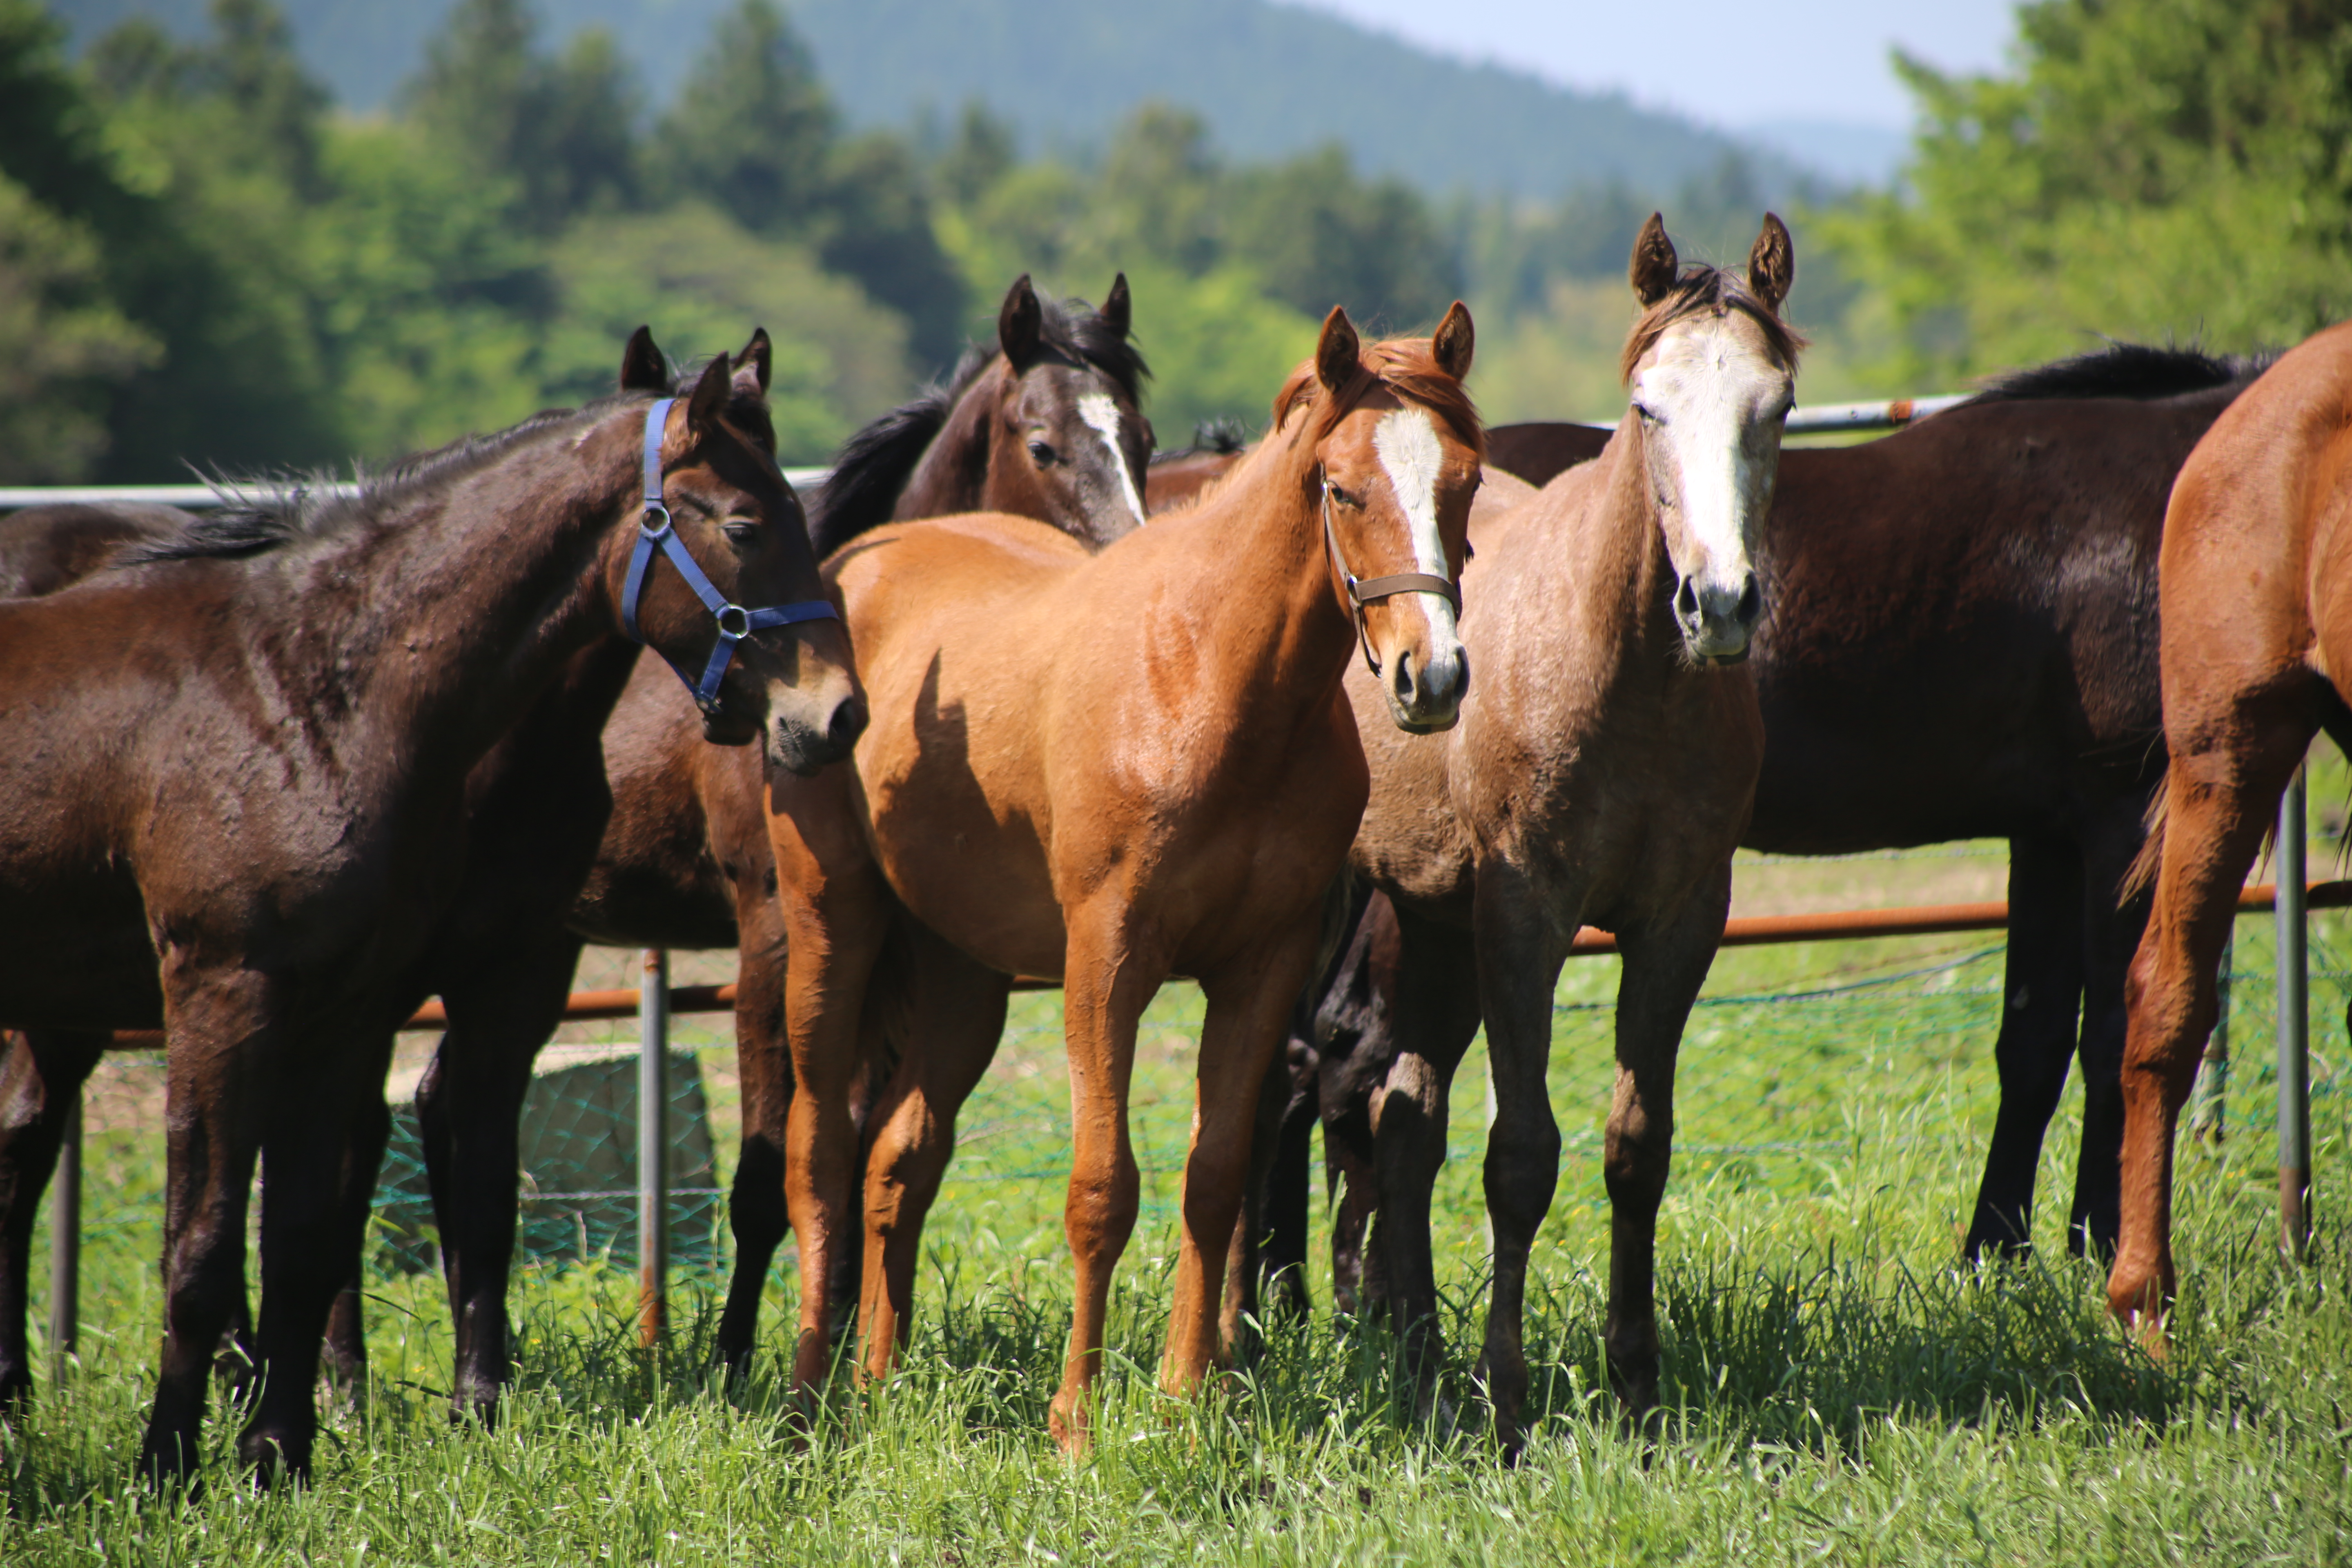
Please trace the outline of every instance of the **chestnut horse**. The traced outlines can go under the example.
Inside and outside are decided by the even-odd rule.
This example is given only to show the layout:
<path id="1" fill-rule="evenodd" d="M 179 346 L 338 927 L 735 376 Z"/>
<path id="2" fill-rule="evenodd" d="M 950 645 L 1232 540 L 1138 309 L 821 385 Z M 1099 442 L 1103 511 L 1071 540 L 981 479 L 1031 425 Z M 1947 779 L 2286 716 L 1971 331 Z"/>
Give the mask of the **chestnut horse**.
<path id="1" fill-rule="evenodd" d="M 1753 680 L 1743 660 L 1764 598 L 1749 556 L 1769 504 L 1801 341 L 1779 317 L 1795 267 L 1786 228 L 1768 214 L 1745 277 L 1703 265 L 1683 270 L 1655 215 L 1633 247 L 1629 277 L 1642 310 L 1622 355 L 1633 405 L 1600 456 L 1473 532 L 1465 631 L 1477 680 L 1452 734 L 1403 738 L 1372 723 L 1381 700 L 1372 683 L 1351 677 L 1347 689 L 1363 723 L 1373 792 L 1349 863 L 1391 899 L 1398 923 L 1393 1030 L 1401 1052 L 1371 1120 L 1416 1160 L 1383 1162 L 1379 1173 L 1388 1288 L 1417 1373 L 1435 1366 L 1436 1299 L 1426 1219 L 1454 1070 L 1484 1018 L 1497 1091 L 1484 1180 L 1496 1245 L 1482 1369 L 1504 1452 L 1517 1453 L 1528 1375 L 1520 1335 L 1528 1257 L 1556 1184 L 1559 1141 L 1546 1088 L 1556 977 L 1581 924 L 1616 931 L 1624 958 L 1616 1019 L 1618 1074 L 1603 1157 L 1613 1216 L 1605 1348 L 1613 1386 L 1636 1414 L 1655 1405 L 1659 1358 L 1653 1295 L 1655 1219 L 1670 1162 L 1673 1077 L 1681 1032 L 1723 931 L 1734 848 L 1746 827 L 1764 743 Z"/>
<path id="2" fill-rule="evenodd" d="M 2122 1233 L 2108 1289 L 2110 1310 L 2159 1348 L 2177 1282 L 2170 1237 L 2173 1134 L 2217 1011 L 2216 966 L 2233 923 L 2236 896 L 2273 822 L 2279 797 L 2320 728 L 2352 752 L 2352 715 L 2344 694 L 2352 673 L 2352 322 L 2326 330 L 2284 355 L 2212 426 L 2177 479 L 2166 515 L 2160 564 L 2162 712 L 2168 758 L 2151 837 L 2135 878 L 2154 882 L 2153 910 L 2129 973 L 2123 1082 Z M 2282 1170 L 2282 1185 L 2305 1174 Z"/>
<path id="3" fill-rule="evenodd" d="M 474 764 L 579 650 L 620 626 L 698 677 L 710 738 L 742 744 L 762 732 L 776 762 L 806 766 L 857 692 L 840 629 L 821 600 L 797 509 L 771 457 L 727 420 L 731 370 L 719 360 L 677 400 L 627 393 L 416 461 L 342 502 L 290 501 L 212 518 L 51 597 L 0 604 L 0 666 L 18 703 L 0 714 L 0 864 L 18 895 L 0 913 L 0 1025 L 37 1029 L 164 1028 L 170 1071 L 163 1366 L 141 1463 L 152 1477 L 185 1476 L 194 1464 L 210 1357 L 241 1290 L 246 1205 L 257 1152 L 264 1161 L 262 1305 L 255 1339 L 263 1389 L 238 1447 L 244 1461 L 306 1474 L 316 1425 L 310 1387 L 329 1305 L 358 1263 L 344 1176 L 348 1135 L 408 1000 L 404 982 L 463 870 L 466 785 Z"/>
<path id="4" fill-rule="evenodd" d="M 478 1004 L 462 1029 L 457 1016 L 418 1089 L 420 1127 L 458 1334 L 458 1405 L 488 1415 L 508 1372 L 506 1298 L 514 1245 L 518 1127 L 532 1060 L 554 1029 L 584 944 L 740 949 L 735 1021 L 745 1122 L 730 1211 L 736 1260 L 715 1349 L 739 1373 L 749 1363 L 768 1265 L 786 1235 L 782 1144 L 793 1079 L 782 1037 L 782 935 L 762 808 L 768 772 L 759 757 L 703 745 L 694 710 L 666 670 L 646 664 L 627 685 L 602 733 L 603 765 L 593 785 L 611 808 L 596 818 L 563 903 L 508 916 L 499 949 L 517 958 L 476 973 Z M 811 535 L 836 542 L 896 516 L 982 509 L 1034 515 L 1092 547 L 1136 527 L 1135 496 L 1152 437 L 1138 405 L 1146 365 L 1129 341 L 1131 296 L 1121 274 L 1099 310 L 1040 299 L 1025 275 L 1007 290 L 993 353 L 970 353 L 951 377 L 852 437 L 812 507 Z"/>
<path id="5" fill-rule="evenodd" d="M 2147 905 L 2116 897 L 2164 762 L 2157 671 L 2156 559 L 2168 489 L 2187 453 L 2267 362 L 2123 344 L 2005 376 L 1970 403 L 1863 447 L 1786 451 L 1757 558 L 1769 604 L 1750 656 L 1768 740 L 1747 847 L 1822 855 L 1991 836 L 2010 839 L 2011 935 L 1996 1056 L 2002 1094 L 1964 1250 L 2024 1251 L 2041 1145 L 2074 1058 L 2083 1063 L 2086 1110 L 2065 1235 L 2071 1250 L 2112 1257 L 2116 1233 L 2124 977 Z M 1384 1303 L 1385 1289 L 1356 1279 L 1404 1214 L 1382 1217 L 1370 1252 L 1358 1249 L 1364 1218 L 1377 1206 L 1366 1173 L 1382 1160 L 1418 1169 L 1439 1156 L 1417 1146 L 1429 1131 L 1418 1117 L 1386 1117 L 1374 1137 L 1370 1105 L 1412 1086 L 1386 1081 L 1396 1050 L 1391 979 L 1374 940 L 1335 978 L 1319 1025 L 1310 1002 L 1293 1047 L 1303 1072 L 1281 1112 L 1262 1268 L 1239 1277 L 1272 1289 L 1269 1312 L 1303 1307 L 1301 1275 L 1276 1276 L 1303 1262 L 1307 1119 L 1321 1113 L 1332 1177 L 1349 1188 L 1332 1257 L 1340 1293 Z M 1540 482 L 1601 450 L 1609 432 L 1580 425 L 1502 426 L 1489 432 L 1489 465 Z"/>
<path id="6" fill-rule="evenodd" d="M 1315 964 L 1325 901 L 1365 800 L 1362 752 L 1339 680 L 1359 649 L 1382 674 L 1389 721 L 1423 730 L 1452 723 L 1465 686 L 1453 588 L 1478 469 L 1479 426 L 1461 381 L 1473 353 L 1469 314 L 1456 305 L 1432 339 L 1362 347 L 1339 310 L 1275 403 L 1275 431 L 1211 496 L 1095 555 L 1034 522 L 986 514 L 877 529 L 829 561 L 877 714 L 849 768 L 775 785 L 770 821 L 789 937 L 786 1024 L 799 1089 L 791 1110 L 787 1189 L 803 1285 L 794 1380 L 806 1388 L 826 1372 L 829 1272 L 842 1263 L 861 1159 L 850 1094 L 862 1067 L 861 1030 L 883 1001 L 904 1009 L 902 1049 L 869 1121 L 861 1317 L 869 1372 L 887 1371 L 908 1328 L 919 1231 L 947 1157 L 955 1113 L 996 1047 L 1013 975 L 1062 979 L 1075 1142 L 1066 1222 L 1076 1269 L 1076 1313 L 1051 1427 L 1066 1447 L 1085 1446 L 1112 1272 L 1136 1218 L 1139 1184 L 1125 1115 L 1137 1018 L 1161 982 L 1177 973 L 1198 979 L 1207 998 L 1173 1306 L 1160 1380 L 1172 1393 L 1193 1388 L 1213 1359 L 1220 1277 L 1246 1168 L 1252 1105 L 1292 998 Z M 894 939 L 908 962 L 877 963 Z"/>

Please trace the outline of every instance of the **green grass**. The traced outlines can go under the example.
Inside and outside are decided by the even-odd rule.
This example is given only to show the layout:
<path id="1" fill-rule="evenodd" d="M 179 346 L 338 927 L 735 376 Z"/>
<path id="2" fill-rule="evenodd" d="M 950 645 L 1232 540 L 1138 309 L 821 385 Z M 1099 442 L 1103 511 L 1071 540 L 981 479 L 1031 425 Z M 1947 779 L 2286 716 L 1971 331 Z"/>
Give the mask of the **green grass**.
<path id="1" fill-rule="evenodd" d="M 2351 921 L 2315 919 L 2313 1000 L 2320 1246 L 2301 1268 L 2276 1257 L 2266 919 L 2242 921 L 2230 1133 L 2219 1149 L 2182 1146 L 2179 1230 L 2186 1282 L 2170 1359 L 2151 1363 L 2106 1324 L 2098 1275 L 2063 1256 L 2079 1102 L 2070 1089 L 2041 1168 L 2037 1263 L 1971 1273 L 1956 1263 L 1996 1094 L 1989 1047 L 2000 1005 L 1999 960 L 1982 938 L 1926 939 L 1725 953 L 1682 1053 L 1676 1163 L 1660 1231 L 1668 1430 L 1654 1442 L 1629 1437 L 1596 1389 L 1607 1215 L 1597 1167 L 1614 961 L 1574 963 L 1560 986 L 1551 1093 L 1567 1139 L 1559 1190 L 1538 1249 L 1528 1325 L 1544 1413 L 1521 1466 L 1503 1468 L 1484 1442 L 1468 1364 L 1483 1313 L 1483 1055 L 1465 1063 L 1437 1212 L 1449 1333 L 1448 1402 L 1423 1422 L 1391 1377 L 1387 1338 L 1330 1319 L 1276 1332 L 1262 1363 L 1202 1401 L 1166 1402 L 1151 1383 L 1166 1306 L 1197 996 L 1172 987 L 1153 1011 L 1139 1057 L 1136 1118 L 1146 1209 L 1121 1273 L 1095 1457 L 1068 1464 L 1043 1433 L 1069 1311 L 1059 1216 L 1068 1110 L 1054 997 L 1021 999 L 1001 1060 L 964 1118 L 964 1144 L 931 1228 L 914 1353 L 887 1391 L 837 1394 L 803 1447 L 775 1385 L 772 1355 L 749 1391 L 723 1398 L 703 1376 L 716 1280 L 683 1279 L 675 1342 L 656 1362 L 635 1349 L 632 1280 L 605 1267 L 520 1271 L 519 1381 L 498 1434 L 451 1429 L 443 1412 L 450 1343 L 436 1279 L 385 1276 L 370 1302 L 375 1380 L 357 1413 L 332 1416 L 311 1489 L 257 1498 L 217 1459 L 205 1502 L 149 1501 L 131 1481 L 158 1324 L 153 1130 L 119 1126 L 93 1137 L 82 1365 L 0 1442 L 9 1503 L 0 1555 L 8 1563 L 324 1562 L 1332 1563 L 1711 1562 L 2340 1562 L 2352 1529 L 2352 1273 L 2336 1241 L 2352 1100 L 2341 1077 Z M 764 1344 L 777 1348 L 794 1285 L 788 1262 L 773 1280 Z M 714 1070 L 715 1117 L 731 1118 L 727 1080 Z"/>

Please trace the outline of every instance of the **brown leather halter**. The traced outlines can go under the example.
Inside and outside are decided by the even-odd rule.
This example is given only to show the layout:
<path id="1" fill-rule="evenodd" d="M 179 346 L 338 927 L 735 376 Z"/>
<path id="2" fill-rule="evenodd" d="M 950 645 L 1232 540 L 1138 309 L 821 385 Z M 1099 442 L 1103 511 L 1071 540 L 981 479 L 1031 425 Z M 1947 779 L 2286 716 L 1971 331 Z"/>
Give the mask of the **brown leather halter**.
<path id="1" fill-rule="evenodd" d="M 1368 669 L 1376 679 L 1382 674 L 1381 665 L 1370 647 L 1365 610 L 1369 603 L 1406 593 L 1426 592 L 1438 594 L 1449 602 L 1458 617 L 1461 608 L 1460 592 L 1454 582 L 1425 573 L 1393 574 L 1360 581 L 1350 573 L 1339 545 L 1331 514 L 1332 487 L 1327 474 L 1318 472 L 1322 485 L 1321 510 L 1328 548 L 1349 600 Z"/>

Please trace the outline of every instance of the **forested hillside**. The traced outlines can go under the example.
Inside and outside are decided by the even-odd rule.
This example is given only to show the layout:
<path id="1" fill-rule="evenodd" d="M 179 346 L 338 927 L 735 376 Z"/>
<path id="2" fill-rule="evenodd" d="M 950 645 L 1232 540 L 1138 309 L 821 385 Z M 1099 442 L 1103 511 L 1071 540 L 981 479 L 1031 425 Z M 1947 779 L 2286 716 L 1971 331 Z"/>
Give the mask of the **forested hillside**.
<path id="1" fill-rule="evenodd" d="M 984 103 L 1032 145 L 1068 150 L 1097 144 L 1114 124 L 1146 100 L 1171 100 L 1205 117 L 1228 152 L 1256 159 L 1297 153 L 1336 140 L 1370 171 L 1397 174 L 1434 194 L 1463 189 L 1550 199 L 1576 186 L 1613 181 L 1664 192 L 1735 152 L 1759 161 L 1764 185 L 1777 199 L 1791 186 L 1790 166 L 1675 116 L 1638 109 L 1619 96 L 1574 92 L 1520 73 L 1439 58 L 1329 16 L 1257 0 L 796 0 L 788 10 L 851 124 L 908 126 L 925 110 L 949 119 L 969 100 Z M 456 0 L 286 0 L 303 60 L 350 105 L 366 110 L 390 101 Z M 667 98 L 688 77 L 700 43 L 730 0 L 541 0 L 537 10 L 550 37 L 560 40 L 588 26 L 604 28 L 651 92 Z M 63 0 L 58 8 L 85 40 L 135 15 L 154 17 L 185 37 L 201 32 L 205 0 Z"/>

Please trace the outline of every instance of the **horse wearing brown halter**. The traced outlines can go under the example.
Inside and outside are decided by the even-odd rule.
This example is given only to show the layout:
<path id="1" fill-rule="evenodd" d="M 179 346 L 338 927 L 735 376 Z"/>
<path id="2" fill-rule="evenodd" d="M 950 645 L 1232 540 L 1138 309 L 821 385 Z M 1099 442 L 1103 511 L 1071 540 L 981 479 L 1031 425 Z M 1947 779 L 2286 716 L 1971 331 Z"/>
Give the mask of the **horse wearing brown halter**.
<path id="1" fill-rule="evenodd" d="M 2122 1240 L 2107 1286 L 2110 1310 L 2158 1348 L 2178 1283 L 2170 1235 L 2173 1135 L 2216 1013 L 2216 966 L 2234 920 L 2236 898 L 2274 816 L 2279 797 L 2320 728 L 2352 752 L 2352 714 L 2344 694 L 2352 677 L 2352 323 L 2329 328 L 2284 355 L 2216 421 L 2179 474 L 2166 515 L 2160 564 L 2162 711 L 2168 758 L 2153 832 L 2134 877 L 2154 882 L 2153 910 L 2128 976 L 2128 1029 L 2123 1064 Z"/>
<path id="2" fill-rule="evenodd" d="M 2145 921 L 2146 899 L 2116 900 L 2164 761 L 2157 665 L 2156 565 L 2167 494 L 2189 451 L 2268 362 L 2121 344 L 2002 377 L 1978 398 L 1890 437 L 1857 447 L 1785 451 L 1756 562 L 1769 601 L 1750 658 L 1768 739 L 1747 846 L 1783 853 L 1832 854 L 1984 837 L 2011 841 L 2011 934 L 1996 1056 L 2002 1094 L 1964 1252 L 2024 1251 L 2042 1142 L 2074 1058 L 2083 1065 L 2086 1111 L 2065 1234 L 2070 1250 L 2113 1257 L 2117 1224 L 2125 973 Z M 1262 1285 L 1273 1315 L 1303 1308 L 1304 1217 L 1307 1121 L 1320 1113 L 1333 1183 L 1348 1182 L 1344 1220 L 1332 1237 L 1336 1287 L 1349 1301 L 1381 1307 L 1380 1241 L 1403 1216 L 1382 1216 L 1368 1249 L 1361 1228 L 1378 1205 L 1367 1173 L 1382 1159 L 1425 1167 L 1417 1118 L 1369 1119 L 1395 1057 L 1392 976 L 1370 942 L 1333 979 L 1319 1018 L 1313 1001 L 1294 1028 L 1299 1075 L 1281 1112 L 1260 1268 L 1239 1276 Z M 1540 423 L 1490 430 L 1488 465 L 1540 482 L 1600 453 L 1610 433 L 1591 426 Z"/>
<path id="3" fill-rule="evenodd" d="M 1745 656 L 1763 597 L 1748 557 L 1770 499 L 1801 341 L 1778 317 L 1794 271 L 1786 228 L 1768 215 L 1742 278 L 1707 266 L 1681 270 L 1655 216 L 1635 244 L 1629 273 L 1642 311 L 1622 356 L 1633 405 L 1601 455 L 1473 532 L 1465 630 L 1477 679 L 1450 735 L 1414 739 L 1373 724 L 1381 693 L 1360 676 L 1346 683 L 1364 731 L 1373 791 L 1349 863 L 1392 900 L 1399 925 L 1394 1026 L 1401 1056 L 1370 1116 L 1414 1127 L 1415 1169 L 1384 1162 L 1380 1173 L 1389 1289 L 1416 1370 L 1434 1367 L 1436 1298 L 1425 1216 L 1454 1068 L 1484 1018 L 1497 1089 L 1485 1179 L 1496 1249 L 1482 1368 L 1504 1451 L 1517 1452 L 1528 1376 L 1520 1334 L 1528 1256 L 1556 1183 L 1559 1141 L 1546 1093 L 1553 989 L 1570 944 L 1582 924 L 1616 931 L 1624 958 L 1617 1013 L 1618 1078 L 1603 1155 L 1613 1215 L 1605 1346 L 1612 1384 L 1635 1413 L 1655 1405 L 1658 1351 L 1653 1298 L 1655 1215 L 1669 1165 L 1674 1067 L 1683 1025 L 1713 957 L 1729 900 L 1731 854 L 1747 823 L 1764 740 Z"/>
<path id="4" fill-rule="evenodd" d="M 24 1028 L 164 1028 L 170 1062 L 165 1350 L 142 1467 L 161 1478 L 193 1468 L 211 1355 L 241 1288 L 246 1200 L 257 1152 L 264 1163 L 260 1394 L 238 1447 L 245 1461 L 305 1473 L 316 1425 L 310 1386 L 329 1305 L 358 1263 L 343 1168 L 350 1130 L 408 1005 L 409 976 L 464 870 L 466 786 L 474 765 L 576 653 L 619 627 L 700 677 L 709 737 L 740 745 L 762 732 L 779 764 L 818 761 L 834 720 L 857 695 L 839 628 L 821 602 L 796 507 L 771 456 L 727 420 L 731 370 L 721 359 L 677 400 L 629 393 L 420 459 L 344 502 L 290 501 L 212 519 L 51 597 L 0 605 L 0 664 L 16 704 L 0 713 L 0 860 L 19 897 L 0 911 L 0 1023 Z"/>
<path id="5" fill-rule="evenodd" d="M 862 1161 L 849 1097 L 879 991 L 906 1013 L 897 1064 L 868 1123 L 862 1316 L 869 1372 L 887 1368 L 908 1328 L 919 1229 L 948 1154 L 955 1112 L 996 1047 L 1013 975 L 1060 977 L 1072 1073 L 1074 1149 L 1066 1221 L 1077 1277 L 1075 1321 L 1051 1425 L 1066 1446 L 1084 1446 L 1113 1268 L 1136 1218 L 1137 1174 L 1127 1131 L 1127 1089 L 1139 1010 L 1171 974 L 1196 977 L 1208 1002 L 1163 1387 L 1191 1390 L 1216 1355 L 1214 1303 L 1247 1159 L 1251 1106 L 1291 999 L 1315 963 L 1326 899 L 1365 798 L 1360 744 L 1339 684 L 1359 646 L 1383 670 L 1389 722 L 1439 729 L 1452 721 L 1464 687 L 1452 587 L 1477 472 L 1478 425 L 1461 382 L 1472 353 L 1469 316 L 1456 306 L 1432 339 L 1361 347 L 1342 311 L 1326 321 L 1315 359 L 1292 375 L 1275 405 L 1275 430 L 1211 497 L 1094 554 L 1027 521 L 983 515 L 879 528 L 829 562 L 877 713 L 852 766 L 772 790 L 770 822 L 789 935 L 786 1018 L 798 1090 L 791 1110 L 787 1190 L 803 1285 L 794 1382 L 806 1388 L 826 1372 L 829 1272 L 840 1264 Z"/>
<path id="6" fill-rule="evenodd" d="M 748 1365 L 768 1266 L 788 1230 L 783 1200 L 784 1121 L 793 1086 L 782 1037 L 783 937 L 762 805 L 769 773 L 758 757 L 704 745 L 688 703 L 667 672 L 647 665 L 628 684 L 603 728 L 596 788 L 611 803 L 564 904 L 507 916 L 502 949 L 528 959 L 478 969 L 474 1018 L 446 1037 L 417 1091 L 420 1127 L 459 1336 L 458 1405 L 487 1414 L 508 1371 L 504 1320 L 517 1201 L 517 1130 L 532 1060 L 554 1030 L 583 945 L 740 949 L 735 1016 L 744 1137 L 729 1208 L 736 1257 L 715 1351 L 734 1372 Z M 1099 310 L 1040 299 L 1025 275 L 1007 290 L 993 353 L 971 352 L 952 375 L 851 438 L 811 507 L 811 535 L 835 543 L 897 517 L 980 509 L 1034 516 L 1093 547 L 1138 525 L 1133 500 L 1152 438 L 1139 405 L 1145 364 L 1129 342 L 1131 299 L 1122 274 Z"/>

